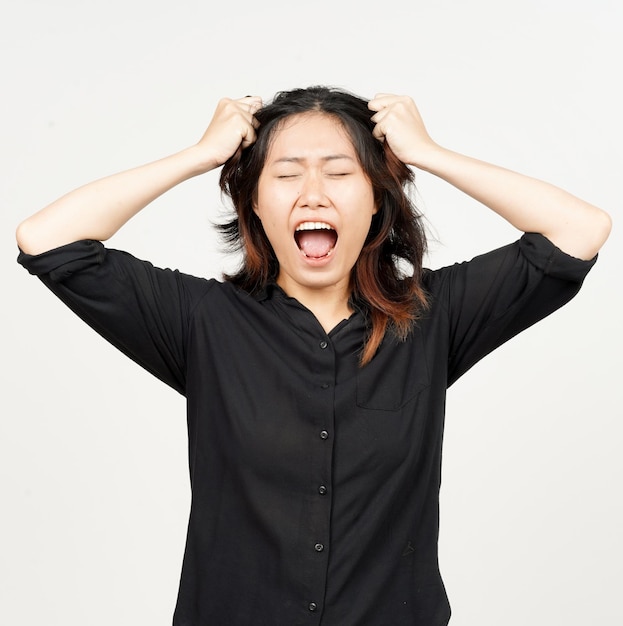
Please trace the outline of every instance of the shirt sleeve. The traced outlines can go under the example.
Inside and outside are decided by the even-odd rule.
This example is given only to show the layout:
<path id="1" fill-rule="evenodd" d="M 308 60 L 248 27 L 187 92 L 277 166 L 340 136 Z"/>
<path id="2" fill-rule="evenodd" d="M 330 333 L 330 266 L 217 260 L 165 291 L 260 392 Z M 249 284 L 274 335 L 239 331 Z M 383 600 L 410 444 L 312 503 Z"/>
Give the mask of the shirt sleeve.
<path id="1" fill-rule="evenodd" d="M 433 273 L 436 295 L 447 314 L 449 335 L 448 386 L 454 382 L 484 356 L 523 330 L 552 313 L 573 298 L 579 290 L 585 277 L 598 258 L 587 261 L 570 256 L 559 249 L 544 236 L 536 233 L 526 233 L 515 243 Z"/>
<path id="2" fill-rule="evenodd" d="M 216 281 L 192 277 L 171 269 L 160 269 L 125 252 L 105 248 L 101 242 L 86 240 L 69 244 L 39 255 L 29 255 L 20 251 L 18 260 L 31 274 L 35 275 L 73 311 L 103 337 L 144 368 L 181 393 L 185 394 L 187 344 L 191 317 L 196 305 Z"/>

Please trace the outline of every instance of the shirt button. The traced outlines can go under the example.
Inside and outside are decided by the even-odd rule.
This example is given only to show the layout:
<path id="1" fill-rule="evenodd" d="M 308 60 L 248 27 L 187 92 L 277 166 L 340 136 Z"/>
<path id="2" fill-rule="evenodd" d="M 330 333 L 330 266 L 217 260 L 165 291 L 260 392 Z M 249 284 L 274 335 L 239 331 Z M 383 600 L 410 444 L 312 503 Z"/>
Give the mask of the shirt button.
<path id="1" fill-rule="evenodd" d="M 311 612 L 315 612 L 317 609 L 317 604 L 314 602 L 310 602 L 308 606 L 309 611 Z"/>
<path id="2" fill-rule="evenodd" d="M 319 345 L 321 349 L 326 349 L 328 346 L 328 342 L 324 340 L 320 341 Z"/>
<path id="3" fill-rule="evenodd" d="M 322 552 L 324 549 L 324 545 L 321 543 L 317 543 L 316 545 L 315 543 L 314 549 L 318 552 Z"/>
<path id="4" fill-rule="evenodd" d="M 329 435 L 329 434 L 326 430 L 322 430 L 320 433 L 320 438 L 324 440 L 328 439 Z"/>
<path id="5" fill-rule="evenodd" d="M 327 389 L 331 386 L 327 383 L 323 383 L 321 386 L 322 389 Z"/>
<path id="6" fill-rule="evenodd" d="M 321 485 L 318 487 L 318 491 L 320 495 L 325 495 L 327 492 L 327 487 L 323 485 Z"/>

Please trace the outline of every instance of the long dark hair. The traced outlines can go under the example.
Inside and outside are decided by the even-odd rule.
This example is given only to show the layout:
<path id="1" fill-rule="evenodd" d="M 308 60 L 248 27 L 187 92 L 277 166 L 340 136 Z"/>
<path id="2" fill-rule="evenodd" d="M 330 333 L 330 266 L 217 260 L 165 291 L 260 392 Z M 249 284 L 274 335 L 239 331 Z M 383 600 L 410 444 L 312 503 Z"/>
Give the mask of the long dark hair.
<path id="1" fill-rule="evenodd" d="M 259 219 L 253 209 L 258 183 L 274 134 L 288 116 L 315 111 L 338 119 L 349 135 L 364 171 L 371 182 L 378 211 L 374 216 L 368 236 L 351 275 L 351 301 L 367 315 L 369 329 L 360 360 L 361 365 L 367 364 L 374 356 L 388 329 L 403 340 L 427 303 L 422 284 L 422 260 L 426 247 L 426 239 L 421 217 L 408 194 L 414 180 L 413 172 L 393 154 L 386 144 L 381 143 L 372 134 L 374 126 L 366 100 L 343 90 L 321 86 L 278 92 L 272 102 L 259 110 L 255 116 L 259 123 L 256 143 L 244 150 L 240 150 L 225 163 L 220 176 L 221 191 L 231 198 L 236 212 L 232 220 L 218 227 L 229 247 L 242 251 L 243 261 L 238 273 L 224 277 L 250 293 L 259 291 L 278 276 L 279 264 Z"/>

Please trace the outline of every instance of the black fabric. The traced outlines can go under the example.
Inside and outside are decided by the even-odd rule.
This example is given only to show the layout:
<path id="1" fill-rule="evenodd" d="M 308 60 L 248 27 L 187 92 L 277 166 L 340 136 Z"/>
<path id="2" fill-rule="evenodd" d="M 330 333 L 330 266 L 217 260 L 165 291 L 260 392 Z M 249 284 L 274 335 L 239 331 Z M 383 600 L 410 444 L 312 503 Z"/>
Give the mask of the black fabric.
<path id="1" fill-rule="evenodd" d="M 573 298 L 594 261 L 577 260 L 561 252 L 540 234 L 526 234 L 518 242 L 463 263 L 424 274 L 432 308 L 404 343 L 387 336 L 370 365 L 360 369 L 357 362 L 366 328 L 362 313 L 356 312 L 327 335 L 310 311 L 273 284 L 255 298 L 230 285 L 161 269 L 93 241 L 78 242 L 38 256 L 20 254 L 19 261 L 100 334 L 149 371 L 187 397 L 192 504 L 178 599 L 173 622 L 177 626 L 288 626 L 321 624 L 325 626 L 446 625 L 451 614 L 437 563 L 438 499 L 446 388 L 487 353 Z"/>

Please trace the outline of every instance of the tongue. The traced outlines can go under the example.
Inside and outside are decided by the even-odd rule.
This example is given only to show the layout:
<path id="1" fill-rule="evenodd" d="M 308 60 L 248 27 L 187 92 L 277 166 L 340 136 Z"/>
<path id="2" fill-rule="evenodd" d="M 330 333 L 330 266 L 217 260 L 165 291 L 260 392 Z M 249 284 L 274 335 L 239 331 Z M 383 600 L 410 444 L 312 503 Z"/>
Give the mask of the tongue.
<path id="1" fill-rule="evenodd" d="M 335 231 L 323 229 L 322 230 L 300 231 L 297 234 L 297 242 L 300 248 L 306 256 L 314 258 L 320 258 L 326 256 L 334 246 L 336 241 L 336 235 Z"/>

